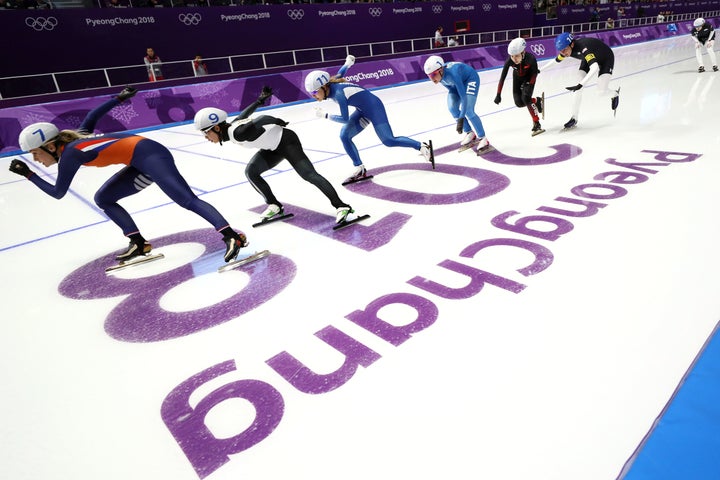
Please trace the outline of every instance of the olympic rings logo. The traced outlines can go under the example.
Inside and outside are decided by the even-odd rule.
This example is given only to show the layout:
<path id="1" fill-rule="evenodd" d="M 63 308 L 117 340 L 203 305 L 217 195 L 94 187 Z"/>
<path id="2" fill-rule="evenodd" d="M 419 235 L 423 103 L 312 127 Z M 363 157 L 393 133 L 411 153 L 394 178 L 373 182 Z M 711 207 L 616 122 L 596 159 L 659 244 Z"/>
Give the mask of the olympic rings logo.
<path id="1" fill-rule="evenodd" d="M 304 10 L 298 9 L 292 9 L 287 11 L 288 16 L 293 20 L 299 20 L 303 18 L 304 16 Z"/>
<path id="2" fill-rule="evenodd" d="M 489 12 L 492 8 L 492 5 L 490 4 L 484 4 L 483 3 L 482 8 L 485 12 Z"/>
<path id="3" fill-rule="evenodd" d="M 528 10 L 532 9 L 532 3 L 530 2 L 526 2 L 523 4 L 523 8 L 526 10 Z"/>
<path id="4" fill-rule="evenodd" d="M 193 25 L 197 25 L 201 22 L 202 18 L 201 13 L 190 13 L 186 14 L 182 13 L 178 15 L 179 21 L 188 26 Z"/>
<path id="5" fill-rule="evenodd" d="M 564 15 L 568 13 L 568 9 L 566 8 L 561 8 L 560 13 Z"/>
<path id="6" fill-rule="evenodd" d="M 379 17 L 382 13 L 382 8 L 376 7 L 372 8 L 369 8 L 369 14 L 374 17 Z"/>
<path id="7" fill-rule="evenodd" d="M 58 20 L 54 17 L 26 17 L 25 22 L 27 26 L 37 31 L 47 30 L 49 31 L 54 29 L 58 24 Z"/>
<path id="8" fill-rule="evenodd" d="M 433 3 L 432 8 L 433 13 L 437 14 L 441 13 L 443 9 L 442 5 L 434 4 Z"/>
<path id="9" fill-rule="evenodd" d="M 531 44 L 530 49 L 534 55 L 539 56 L 543 56 L 545 53 L 545 49 L 543 44 Z"/>

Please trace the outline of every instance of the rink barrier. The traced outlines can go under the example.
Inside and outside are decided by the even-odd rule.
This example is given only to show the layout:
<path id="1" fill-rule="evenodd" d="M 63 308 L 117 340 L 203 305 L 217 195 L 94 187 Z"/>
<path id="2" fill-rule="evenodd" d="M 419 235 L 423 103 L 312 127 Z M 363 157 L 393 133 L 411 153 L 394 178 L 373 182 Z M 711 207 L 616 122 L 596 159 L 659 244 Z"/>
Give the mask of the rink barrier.
<path id="1" fill-rule="evenodd" d="M 304 78 L 310 69 L 243 78 L 139 91 L 131 101 L 119 105 L 99 121 L 96 130 L 97 134 L 124 131 L 138 131 L 191 122 L 196 112 L 205 107 L 215 107 L 234 113 L 255 101 L 263 86 L 270 86 L 274 93 L 269 102 L 270 107 L 311 100 L 303 88 Z M 18 136 L 23 127 L 36 122 L 51 122 L 61 129 L 76 129 L 87 113 L 105 101 L 107 97 L 90 97 L 65 101 L 0 109 L 0 157 L 19 154 Z M 348 79 L 370 89 L 426 80 L 422 67 L 426 55 L 415 55 L 406 57 L 356 63 L 349 71 Z M 634 44 L 686 34 L 690 43 L 691 21 L 677 23 L 675 30 L 665 23 L 636 28 L 588 33 L 581 36 L 599 38 L 612 47 Z M 442 52 L 444 60 L 464 62 L 479 70 L 501 67 L 507 58 L 506 43 L 495 45 Z M 528 39 L 527 48 L 539 59 L 547 59 L 555 56 L 554 38 Z M 326 67 L 330 74 L 335 74 L 342 64 Z"/>

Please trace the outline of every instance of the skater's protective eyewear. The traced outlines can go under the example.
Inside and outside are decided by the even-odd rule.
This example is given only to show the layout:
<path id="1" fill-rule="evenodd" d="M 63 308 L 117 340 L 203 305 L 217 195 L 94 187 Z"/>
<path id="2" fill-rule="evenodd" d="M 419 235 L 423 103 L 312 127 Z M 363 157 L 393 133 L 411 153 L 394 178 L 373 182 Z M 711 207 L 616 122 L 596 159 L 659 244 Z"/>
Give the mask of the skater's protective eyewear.
<path id="1" fill-rule="evenodd" d="M 433 81 L 437 81 L 441 80 L 442 76 L 442 69 L 438 69 L 426 75 Z"/>

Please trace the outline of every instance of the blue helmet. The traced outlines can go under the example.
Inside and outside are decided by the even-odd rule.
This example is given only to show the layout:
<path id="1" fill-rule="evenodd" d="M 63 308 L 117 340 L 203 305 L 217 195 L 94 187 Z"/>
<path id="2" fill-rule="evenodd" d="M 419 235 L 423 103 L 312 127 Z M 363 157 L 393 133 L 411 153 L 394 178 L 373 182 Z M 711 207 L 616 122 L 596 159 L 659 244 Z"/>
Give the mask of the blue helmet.
<path id="1" fill-rule="evenodd" d="M 555 42 L 556 49 L 558 52 L 568 47 L 574 40 L 574 38 L 570 32 L 564 32 L 556 37 Z"/>

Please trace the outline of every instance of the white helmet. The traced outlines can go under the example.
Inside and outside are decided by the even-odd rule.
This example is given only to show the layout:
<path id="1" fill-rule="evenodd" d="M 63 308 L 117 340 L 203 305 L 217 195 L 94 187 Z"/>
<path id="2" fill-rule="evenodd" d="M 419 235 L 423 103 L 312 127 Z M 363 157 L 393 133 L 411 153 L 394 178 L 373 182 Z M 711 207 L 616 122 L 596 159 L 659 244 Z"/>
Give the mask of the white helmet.
<path id="1" fill-rule="evenodd" d="M 695 20 L 694 19 L 693 26 L 696 28 L 703 26 L 705 24 L 705 20 L 704 19 L 700 17 Z"/>
<path id="2" fill-rule="evenodd" d="M 194 120 L 194 125 L 197 130 L 206 131 L 214 126 L 226 121 L 228 116 L 226 112 L 220 109 L 212 107 L 201 108 L 195 115 Z"/>
<path id="3" fill-rule="evenodd" d="M 306 76 L 305 81 L 305 88 L 308 93 L 312 93 L 315 92 L 325 85 L 330 82 L 330 76 L 328 72 L 319 70 L 316 70 L 311 72 Z"/>
<path id="4" fill-rule="evenodd" d="M 19 145 L 23 151 L 29 151 L 40 147 L 50 141 L 56 138 L 59 134 L 58 128 L 53 124 L 45 122 L 30 124 L 22 130 L 19 136 Z"/>
<path id="5" fill-rule="evenodd" d="M 517 55 L 525 51 L 526 45 L 526 40 L 521 37 L 514 39 L 509 43 L 508 48 L 508 54 L 512 56 L 513 55 Z"/>
<path id="6" fill-rule="evenodd" d="M 424 70 L 425 74 L 429 75 L 443 67 L 445 63 L 442 57 L 436 55 L 432 55 L 426 60 L 424 64 Z"/>

